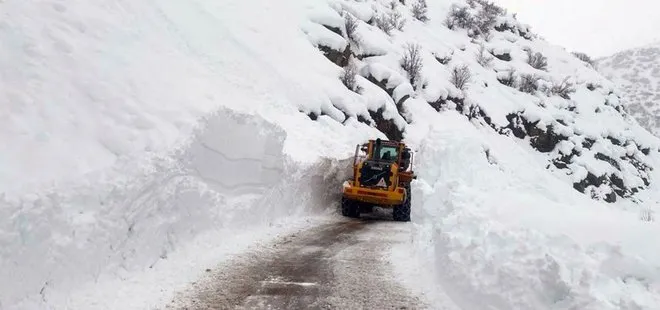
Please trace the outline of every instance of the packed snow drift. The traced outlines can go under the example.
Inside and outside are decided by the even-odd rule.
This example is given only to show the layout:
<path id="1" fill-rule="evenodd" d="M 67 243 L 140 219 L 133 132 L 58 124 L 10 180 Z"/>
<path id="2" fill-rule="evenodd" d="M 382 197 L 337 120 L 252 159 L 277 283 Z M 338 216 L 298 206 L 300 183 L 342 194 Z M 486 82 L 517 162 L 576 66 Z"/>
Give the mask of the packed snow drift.
<path id="1" fill-rule="evenodd" d="M 106 6 L 83 1 L 44 0 L 37 4 L 18 1 L 3 3 L 4 18 L 0 26 L 1 53 L 0 109 L 2 149 L 0 155 L 0 279 L 0 309 L 109 308 L 96 291 L 122 285 L 182 254 L 186 246 L 213 232 L 251 233 L 279 221 L 332 212 L 355 145 L 373 137 L 403 139 L 417 150 L 415 168 L 420 177 L 413 185 L 413 259 L 400 267 L 401 280 L 430 297 L 441 290 L 466 309 L 566 309 L 656 308 L 660 301 L 660 246 L 647 240 L 660 232 L 654 213 L 660 205 L 660 141 L 626 112 L 617 87 L 575 56 L 538 38 L 531 30 L 502 9 L 480 0 L 454 1 L 317 0 L 273 1 L 118 1 Z M 112 300 L 112 308 L 139 309 L 154 305 L 145 300 Z M 166 300 L 171 290 L 165 288 L 157 299 Z M 413 280 L 417 273 L 424 274 L 425 284 Z M 234 236 L 218 234 L 231 244 Z M 395 248 L 392 257 L 403 257 Z"/>

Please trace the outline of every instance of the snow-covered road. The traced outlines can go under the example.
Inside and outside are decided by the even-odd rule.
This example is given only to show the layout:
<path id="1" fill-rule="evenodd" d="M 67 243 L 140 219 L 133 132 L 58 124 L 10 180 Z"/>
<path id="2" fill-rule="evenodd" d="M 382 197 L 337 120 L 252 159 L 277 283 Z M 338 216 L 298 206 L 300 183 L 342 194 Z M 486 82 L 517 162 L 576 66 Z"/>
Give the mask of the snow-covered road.
<path id="1" fill-rule="evenodd" d="M 279 239 L 267 246 L 235 257 L 218 267 L 177 297 L 167 308 L 172 309 L 305 309 L 411 309 L 430 308 L 423 299 L 413 294 L 396 280 L 393 264 L 407 264 L 410 260 L 394 262 L 389 260 L 387 253 L 393 246 L 405 243 L 410 234 L 410 223 L 391 222 L 389 212 L 383 210 L 359 219 L 331 218 L 314 227 L 297 232 Z"/>

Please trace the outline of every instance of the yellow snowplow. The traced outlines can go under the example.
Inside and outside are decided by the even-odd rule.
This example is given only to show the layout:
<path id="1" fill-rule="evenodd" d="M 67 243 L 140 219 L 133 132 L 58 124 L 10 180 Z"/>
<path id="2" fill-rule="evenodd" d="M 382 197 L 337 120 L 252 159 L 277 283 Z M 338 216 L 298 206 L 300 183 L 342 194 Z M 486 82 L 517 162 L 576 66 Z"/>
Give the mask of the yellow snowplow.
<path id="1" fill-rule="evenodd" d="M 358 218 L 362 212 L 370 212 L 374 206 L 393 209 L 393 220 L 398 221 L 410 221 L 410 207 L 411 203 L 410 184 L 416 177 L 412 169 L 413 154 L 409 148 L 402 142 L 377 139 L 361 145 L 357 144 L 353 164 L 353 177 L 349 180 L 344 182 L 341 206 L 343 216 Z"/>

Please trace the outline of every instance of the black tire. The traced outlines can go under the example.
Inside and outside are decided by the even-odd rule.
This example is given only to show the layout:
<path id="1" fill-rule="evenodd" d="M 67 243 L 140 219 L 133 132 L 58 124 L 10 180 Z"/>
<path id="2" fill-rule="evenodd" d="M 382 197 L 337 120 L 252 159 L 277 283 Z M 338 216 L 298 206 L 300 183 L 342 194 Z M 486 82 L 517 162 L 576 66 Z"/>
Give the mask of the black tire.
<path id="1" fill-rule="evenodd" d="M 373 205 L 368 204 L 364 203 L 360 203 L 362 204 L 359 204 L 359 212 L 362 213 L 372 213 L 374 208 Z"/>
<path id="2" fill-rule="evenodd" d="M 358 204 L 356 202 L 346 198 L 342 197 L 342 215 L 348 217 L 355 218 L 359 218 L 360 215 L 359 208 Z"/>
<path id="3" fill-rule="evenodd" d="M 411 192 L 408 184 L 406 187 L 406 197 L 403 203 L 399 205 L 394 207 L 393 212 L 393 217 L 394 221 L 407 222 L 411 220 L 410 214 L 411 210 Z"/>

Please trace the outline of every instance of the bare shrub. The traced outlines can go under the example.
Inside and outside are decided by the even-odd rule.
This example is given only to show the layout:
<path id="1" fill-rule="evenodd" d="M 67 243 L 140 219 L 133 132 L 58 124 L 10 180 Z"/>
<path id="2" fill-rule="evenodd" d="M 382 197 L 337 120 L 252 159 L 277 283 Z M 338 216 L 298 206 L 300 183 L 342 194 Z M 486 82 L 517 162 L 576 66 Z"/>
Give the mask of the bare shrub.
<path id="1" fill-rule="evenodd" d="M 462 65 L 453 68 L 451 74 L 450 82 L 457 88 L 461 90 L 465 90 L 472 77 L 470 69 L 467 65 Z"/>
<path id="2" fill-rule="evenodd" d="M 640 211 L 640 220 L 646 222 L 654 222 L 655 220 L 654 211 L 650 209 L 646 208 Z"/>
<path id="3" fill-rule="evenodd" d="M 569 77 L 566 77 L 563 81 L 558 84 L 554 84 L 550 90 L 551 94 L 557 95 L 565 99 L 570 99 L 570 95 L 576 91 L 574 84 L 569 81 Z"/>
<path id="4" fill-rule="evenodd" d="M 484 45 L 480 45 L 479 51 L 476 54 L 476 59 L 479 64 L 483 67 L 488 69 L 491 65 L 494 59 L 486 49 Z"/>
<path id="5" fill-rule="evenodd" d="M 527 93 L 532 94 L 538 90 L 539 88 L 538 82 L 541 78 L 537 76 L 532 74 L 522 74 L 520 77 L 520 81 L 518 89 L 523 92 Z"/>
<path id="6" fill-rule="evenodd" d="M 358 89 L 357 81 L 356 77 L 358 73 L 357 65 L 355 60 L 352 56 L 348 62 L 340 79 L 344 85 L 348 88 L 353 91 L 357 91 Z"/>
<path id="7" fill-rule="evenodd" d="M 404 28 L 406 20 L 401 12 L 397 10 L 393 10 L 388 14 L 388 18 L 393 26 L 395 28 L 401 31 Z"/>
<path id="8" fill-rule="evenodd" d="M 358 20 L 351 14 L 347 12 L 344 12 L 344 16 L 345 32 L 347 38 L 351 40 L 355 41 L 355 32 L 357 29 L 358 24 Z"/>
<path id="9" fill-rule="evenodd" d="M 386 14 L 383 13 L 374 17 L 374 21 L 376 26 L 384 32 L 389 35 L 391 34 L 391 31 L 395 29 L 402 30 L 405 25 L 405 19 L 402 13 L 397 10 L 393 10 Z"/>
<path id="10" fill-rule="evenodd" d="M 401 60 L 401 65 L 404 70 L 408 73 L 410 80 L 411 84 L 415 85 L 415 82 L 418 81 L 423 66 L 421 52 L 421 47 L 417 44 L 408 44 Z"/>
<path id="11" fill-rule="evenodd" d="M 385 14 L 381 14 L 374 17 L 374 22 L 376 26 L 384 32 L 389 35 L 394 28 Z"/>
<path id="12" fill-rule="evenodd" d="M 412 7 L 412 13 L 415 18 L 420 21 L 424 22 L 428 21 L 428 15 L 427 17 L 428 9 L 428 8 L 426 0 L 419 0 L 413 4 Z"/>
<path id="13" fill-rule="evenodd" d="M 536 69 L 540 70 L 547 71 L 547 57 L 543 56 L 540 52 L 533 53 L 531 50 L 527 50 L 527 54 L 528 58 L 527 61 L 529 65 Z"/>

